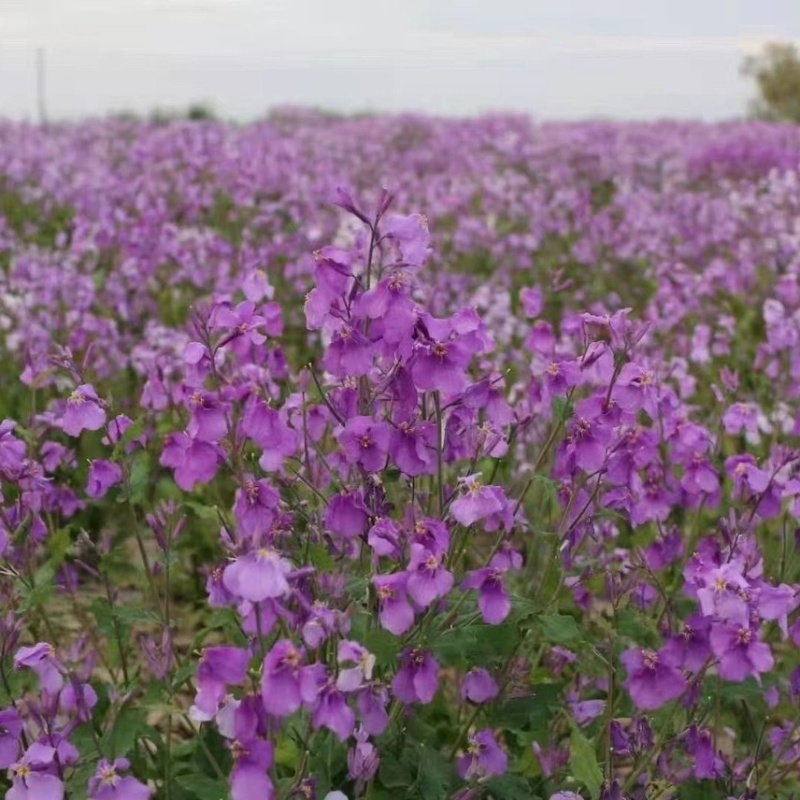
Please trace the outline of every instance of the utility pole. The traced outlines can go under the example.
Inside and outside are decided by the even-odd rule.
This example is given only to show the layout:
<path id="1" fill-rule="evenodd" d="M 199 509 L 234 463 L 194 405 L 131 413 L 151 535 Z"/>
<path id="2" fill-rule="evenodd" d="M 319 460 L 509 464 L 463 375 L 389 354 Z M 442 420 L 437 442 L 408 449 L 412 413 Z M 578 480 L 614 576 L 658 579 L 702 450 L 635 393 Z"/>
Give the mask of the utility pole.
<path id="1" fill-rule="evenodd" d="M 43 47 L 38 47 L 36 53 L 36 90 L 37 100 L 38 120 L 41 125 L 45 125 L 47 121 L 46 104 L 45 92 L 46 90 L 46 70 L 45 51 Z"/>

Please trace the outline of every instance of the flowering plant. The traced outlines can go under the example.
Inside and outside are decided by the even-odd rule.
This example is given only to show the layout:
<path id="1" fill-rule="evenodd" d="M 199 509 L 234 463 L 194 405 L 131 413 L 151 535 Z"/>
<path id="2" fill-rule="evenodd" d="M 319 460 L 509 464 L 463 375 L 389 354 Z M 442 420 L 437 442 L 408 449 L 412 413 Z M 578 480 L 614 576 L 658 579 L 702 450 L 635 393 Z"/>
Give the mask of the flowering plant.
<path id="1" fill-rule="evenodd" d="M 662 131 L 593 126 L 546 132 L 564 151 L 540 153 L 537 129 L 515 118 L 463 123 L 408 120 L 337 123 L 293 117 L 234 133 L 216 122 L 151 129 L 110 124 L 25 133 L 11 125 L 2 132 L 14 158 L 0 150 L 0 357 L 9 385 L 0 401 L 0 767 L 8 799 L 359 798 L 621 798 L 791 797 L 797 788 L 800 598 L 794 527 L 800 514 L 796 344 L 800 335 L 796 172 L 758 172 L 800 155 L 800 138 L 768 126 Z M 331 169 L 325 147 L 352 137 L 348 126 L 392 139 L 348 164 L 364 183 L 388 152 L 393 170 L 440 167 L 444 178 L 362 194 L 315 184 L 313 167 Z M 717 155 L 748 142 L 756 127 L 762 136 L 754 177 Z M 450 137 L 460 137 L 475 161 L 467 186 Z M 650 174 L 655 146 L 663 156 L 660 175 Z M 54 175 L 39 154 L 53 148 Z"/>

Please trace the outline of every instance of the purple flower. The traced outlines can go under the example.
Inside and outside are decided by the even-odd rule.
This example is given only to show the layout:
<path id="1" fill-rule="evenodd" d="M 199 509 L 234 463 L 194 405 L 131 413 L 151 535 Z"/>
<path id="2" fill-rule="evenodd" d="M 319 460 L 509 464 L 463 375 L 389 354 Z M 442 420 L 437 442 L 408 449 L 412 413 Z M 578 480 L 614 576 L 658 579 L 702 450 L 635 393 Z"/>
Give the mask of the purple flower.
<path id="1" fill-rule="evenodd" d="M 60 421 L 62 429 L 70 436 L 79 436 L 83 430 L 97 431 L 104 425 L 106 418 L 106 413 L 96 392 L 90 384 L 82 384 L 75 389 L 67 399 L 65 408 Z"/>
<path id="2" fill-rule="evenodd" d="M 13 708 L 8 708 L 0 711 L 0 769 L 7 769 L 18 758 L 20 751 L 20 736 L 23 729 L 22 719 L 17 711 Z"/>
<path id="3" fill-rule="evenodd" d="M 465 590 L 479 590 L 478 604 L 483 620 L 489 624 L 494 625 L 502 623 L 511 611 L 511 601 L 504 587 L 502 576 L 504 572 L 493 565 L 470 572 L 461 583 L 461 588 Z"/>
<path id="4" fill-rule="evenodd" d="M 425 609 L 435 600 L 444 597 L 452 588 L 454 581 L 453 575 L 443 567 L 441 555 L 432 552 L 420 543 L 413 543 L 411 547 L 411 557 L 407 573 L 406 591 L 421 609 Z"/>
<path id="5" fill-rule="evenodd" d="M 720 677 L 729 681 L 740 682 L 751 676 L 758 680 L 761 673 L 770 671 L 774 664 L 774 659 L 768 646 L 759 640 L 757 633 L 744 626 L 715 623 L 711 629 L 710 638 L 711 649 L 718 659 L 717 670 Z"/>
<path id="6" fill-rule="evenodd" d="M 214 394 L 195 389 L 189 398 L 189 404 L 191 415 L 186 432 L 191 439 L 202 442 L 215 443 L 224 438 L 228 432 L 228 425 L 225 407 Z"/>
<path id="7" fill-rule="evenodd" d="M 460 776 L 466 780 L 501 775 L 507 771 L 508 761 L 506 753 L 498 743 L 492 731 L 488 729 L 484 729 L 469 736 L 466 752 L 456 760 L 456 768 Z"/>
<path id="8" fill-rule="evenodd" d="M 602 714 L 607 703 L 603 700 L 588 700 L 584 701 L 570 700 L 569 705 L 572 716 L 576 723 L 580 726 L 585 726 Z"/>
<path id="9" fill-rule="evenodd" d="M 54 695 L 59 692 L 63 684 L 63 669 L 55 656 L 55 651 L 49 643 L 39 643 L 32 646 L 19 648 L 14 659 L 15 669 L 28 668 L 34 671 L 39 679 L 42 690 Z"/>
<path id="10" fill-rule="evenodd" d="M 88 480 L 86 490 L 88 496 L 94 498 L 101 498 L 107 493 L 108 489 L 117 484 L 122 480 L 122 469 L 119 465 L 107 460 L 92 460 L 90 466 Z"/>
<path id="11" fill-rule="evenodd" d="M 241 426 L 242 432 L 264 450 L 258 464 L 267 472 L 271 472 L 279 470 L 286 458 L 294 454 L 297 448 L 297 433 L 288 426 L 284 415 L 260 400 L 247 403 Z"/>
<path id="12" fill-rule="evenodd" d="M 403 651 L 400 657 L 401 666 L 395 675 L 392 684 L 392 690 L 395 696 L 404 703 L 416 703 L 427 704 L 432 701 L 437 691 L 438 685 L 439 664 L 429 652 L 416 648 L 410 648 Z"/>
<path id="13" fill-rule="evenodd" d="M 159 461 L 160 465 L 174 468 L 175 483 L 184 491 L 191 491 L 196 484 L 203 484 L 209 482 L 215 475 L 222 459 L 221 452 L 217 446 L 208 442 L 193 440 L 184 433 L 175 433 L 168 436 Z"/>
<path id="14" fill-rule="evenodd" d="M 347 753 L 348 773 L 348 778 L 356 782 L 358 787 L 362 787 L 375 777 L 380 763 L 379 754 L 374 746 L 369 742 L 367 733 L 363 730 L 359 730 L 356 734 L 356 744 Z"/>
<path id="15" fill-rule="evenodd" d="M 303 652 L 286 638 L 275 643 L 265 658 L 263 668 L 261 683 L 261 695 L 264 708 L 267 713 L 279 717 L 288 716 L 300 708 L 301 704 L 313 700 L 317 692 L 317 687 L 314 683 L 314 674 L 308 672 L 308 668 L 302 667 Z"/>
<path id="16" fill-rule="evenodd" d="M 334 681 L 328 680 L 322 686 L 318 693 L 312 708 L 312 721 L 314 729 L 327 728 L 334 733 L 340 741 L 346 741 L 355 729 L 355 716 L 352 710 L 347 704 L 345 695 L 338 690 Z"/>
<path id="17" fill-rule="evenodd" d="M 481 704 L 489 701 L 495 698 L 499 692 L 499 688 L 493 678 L 485 669 L 479 668 L 474 668 L 465 675 L 461 683 L 460 694 L 462 699 L 477 704 Z"/>
<path id="18" fill-rule="evenodd" d="M 197 693 L 191 711 L 192 718 L 199 721 L 209 721 L 217 712 L 226 695 L 228 685 L 240 686 L 244 683 L 250 658 L 248 651 L 233 647 L 220 646 L 204 648 L 199 663 L 197 675 Z"/>
<path id="19" fill-rule="evenodd" d="M 325 524 L 333 532 L 346 539 L 354 538 L 363 534 L 367 529 L 369 518 L 369 512 L 360 493 L 343 491 L 330 498 L 325 513 Z"/>
<path id="20" fill-rule="evenodd" d="M 387 556 L 398 560 L 400 556 L 400 546 L 401 530 L 397 523 L 386 517 L 381 517 L 372 526 L 369 530 L 367 538 L 367 542 L 377 556 Z"/>
<path id="21" fill-rule="evenodd" d="M 273 785 L 267 772 L 273 765 L 273 745 L 269 742 L 255 738 L 251 738 L 244 741 L 237 739 L 233 741 L 230 747 L 234 760 L 234 766 L 230 778 L 230 792 L 232 800 L 273 800 L 275 796 Z"/>
<path id="22" fill-rule="evenodd" d="M 280 499 L 279 494 L 267 480 L 255 480 L 251 475 L 245 475 L 244 485 L 236 493 L 236 498 L 233 511 L 237 524 L 237 531 L 241 537 L 253 538 L 258 534 L 267 531 L 275 518 Z"/>
<path id="23" fill-rule="evenodd" d="M 111 763 L 103 758 L 98 762 L 96 773 L 89 779 L 88 786 L 89 800 L 148 800 L 152 795 L 152 790 L 132 776 L 123 777 L 119 773 L 129 768 L 129 762 L 124 759 L 118 759 Z"/>
<path id="24" fill-rule="evenodd" d="M 709 569 L 703 576 L 705 585 L 697 589 L 697 596 L 704 616 L 714 616 L 743 625 L 747 624 L 749 613 L 747 601 L 749 590 L 749 583 L 741 573 L 741 565 L 735 562 L 731 562 Z"/>
<path id="25" fill-rule="evenodd" d="M 628 678 L 624 684 L 636 706 L 644 710 L 654 710 L 666 703 L 681 696 L 687 688 L 686 680 L 677 668 L 669 662 L 669 658 L 662 649 L 661 653 L 634 647 L 622 654 L 621 659 L 628 673 Z"/>
<path id="26" fill-rule="evenodd" d="M 542 748 L 538 742 L 534 741 L 531 746 L 533 752 L 539 762 L 542 773 L 545 778 L 551 777 L 565 767 L 569 760 L 570 753 L 568 748 L 551 745 L 546 749 Z"/>
<path id="27" fill-rule="evenodd" d="M 265 325 L 265 318 L 255 313 L 255 302 L 246 299 L 234 308 L 219 306 L 214 310 L 212 327 L 229 332 L 221 344 L 232 341 L 262 345 L 267 338 L 257 330 Z"/>
<path id="28" fill-rule="evenodd" d="M 430 238 L 427 218 L 423 215 L 417 213 L 406 216 L 393 214 L 385 218 L 381 226 L 381 230 L 385 238 L 396 244 L 399 250 L 401 261 L 405 266 L 418 267 L 423 265 L 427 256 Z"/>
<path id="29" fill-rule="evenodd" d="M 331 343 L 326 352 L 323 362 L 326 369 L 333 375 L 340 378 L 365 376 L 372 367 L 374 352 L 370 342 L 358 328 L 345 324 L 340 327 L 334 334 Z"/>
<path id="30" fill-rule="evenodd" d="M 721 775 L 724 768 L 723 762 L 716 756 L 713 738 L 710 731 L 692 725 L 689 729 L 687 737 L 686 750 L 694 759 L 694 777 L 699 780 L 712 780 Z"/>
<path id="31" fill-rule="evenodd" d="M 655 377 L 652 372 L 635 363 L 629 362 L 622 367 L 614 387 L 613 398 L 624 411 L 634 413 L 644 408 L 649 413 L 652 409 L 655 387 Z"/>
<path id="32" fill-rule="evenodd" d="M 389 452 L 392 460 L 400 470 L 410 477 L 415 477 L 425 474 L 431 474 L 435 471 L 436 429 L 432 422 L 403 420 L 392 429 L 389 447 Z"/>
<path id="33" fill-rule="evenodd" d="M 87 722 L 91 717 L 91 711 L 97 703 L 97 695 L 90 683 L 81 683 L 73 674 L 69 683 L 64 686 L 59 696 L 59 703 L 62 711 L 69 715 L 74 715 L 82 722 Z"/>
<path id="34" fill-rule="evenodd" d="M 560 360 L 554 360 L 549 363 L 544 373 L 544 384 L 551 396 L 562 396 L 566 395 L 569 389 L 578 385 L 581 379 L 581 371 L 579 363 L 575 360 L 564 359 Z"/>
<path id="35" fill-rule="evenodd" d="M 394 346 L 410 340 L 417 318 L 415 305 L 410 296 L 409 289 L 411 281 L 408 273 L 402 270 L 392 270 L 390 274 L 385 276 L 373 289 L 359 296 L 356 306 L 356 313 L 360 316 L 365 316 L 374 321 L 371 331 L 375 331 L 384 342 Z"/>
<path id="36" fill-rule="evenodd" d="M 390 435 L 389 426 L 383 422 L 378 422 L 367 416 L 357 416 L 348 420 L 344 428 L 338 433 L 337 438 L 343 450 L 348 463 L 354 463 L 360 465 L 366 472 L 377 472 L 385 467 Z"/>
<path id="37" fill-rule="evenodd" d="M 722 420 L 725 431 L 730 435 L 735 435 L 745 432 L 750 443 L 758 444 L 760 438 L 759 431 L 759 408 L 753 403 L 735 402 L 724 413 Z"/>
<path id="38" fill-rule="evenodd" d="M 381 625 L 395 635 L 400 636 L 411 628 L 414 622 L 415 613 L 407 598 L 407 573 L 396 573 L 391 575 L 378 575 L 372 578 L 372 582 L 375 587 L 380 609 L 379 614 Z"/>
<path id="39" fill-rule="evenodd" d="M 693 615 L 684 623 L 682 631 L 676 636 L 671 637 L 663 647 L 663 653 L 666 661 L 691 672 L 698 672 L 712 655 L 708 639 L 708 635 L 711 625 L 710 619 L 697 615 Z"/>
<path id="40" fill-rule="evenodd" d="M 456 521 L 465 526 L 469 526 L 479 520 L 502 511 L 506 504 L 505 494 L 501 488 L 496 486 L 484 486 L 480 481 L 478 475 L 474 475 L 460 479 L 461 492 L 451 505 L 451 512 Z"/>
<path id="41" fill-rule="evenodd" d="M 411 369 L 411 373 L 417 389 L 423 391 L 439 391 L 448 396 L 456 394 L 462 390 L 466 382 L 466 371 L 473 354 L 459 341 L 446 339 L 445 341 L 435 340 L 418 344 Z"/>
<path id="42" fill-rule="evenodd" d="M 255 603 L 271 598 L 283 597 L 291 591 L 287 578 L 292 570 L 292 564 L 275 550 L 269 547 L 263 547 L 251 553 L 239 557 L 226 567 L 223 576 L 224 585 L 234 595 Z"/>
<path id="43" fill-rule="evenodd" d="M 0 471 L 15 472 L 21 468 L 26 454 L 26 446 L 24 442 L 13 436 L 12 432 L 16 426 L 16 423 L 7 419 L 0 422 Z"/>
<path id="44" fill-rule="evenodd" d="M 312 605 L 307 620 L 303 625 L 301 632 L 304 642 L 311 648 L 316 649 L 336 631 L 336 614 L 321 601 L 315 601 Z"/>
<path id="45" fill-rule="evenodd" d="M 390 720 L 386 710 L 389 700 L 388 690 L 378 683 L 374 683 L 356 695 L 356 704 L 361 720 L 361 726 L 366 733 L 373 736 L 380 736 L 388 726 Z"/>
<path id="46" fill-rule="evenodd" d="M 49 772 L 54 762 L 56 752 L 55 748 L 38 743 L 34 743 L 27 750 L 19 761 L 10 765 L 10 777 L 12 781 L 12 785 L 5 795 L 6 800 L 63 800 L 65 790 L 63 784 L 59 778 Z"/>
<path id="47" fill-rule="evenodd" d="M 346 640 L 340 640 L 338 648 L 337 661 L 340 665 L 346 663 L 355 663 L 356 666 L 340 670 L 335 686 L 342 692 L 353 692 L 361 688 L 364 683 L 372 680 L 372 674 L 375 663 L 375 656 L 357 642 Z"/>

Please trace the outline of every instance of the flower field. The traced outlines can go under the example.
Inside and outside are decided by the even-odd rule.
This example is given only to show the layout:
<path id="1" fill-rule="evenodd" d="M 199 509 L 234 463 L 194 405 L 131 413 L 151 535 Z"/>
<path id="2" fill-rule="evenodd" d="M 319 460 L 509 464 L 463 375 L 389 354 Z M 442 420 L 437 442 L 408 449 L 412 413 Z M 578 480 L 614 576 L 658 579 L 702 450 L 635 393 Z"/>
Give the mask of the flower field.
<path id="1" fill-rule="evenodd" d="M 449 800 L 791 799 L 800 787 L 800 128 L 759 123 L 551 124 L 506 115 L 454 121 L 412 116 L 342 118 L 289 109 L 259 124 L 95 122 L 48 127 L 0 123 L 0 788 L 8 800 L 272 800 Z"/>

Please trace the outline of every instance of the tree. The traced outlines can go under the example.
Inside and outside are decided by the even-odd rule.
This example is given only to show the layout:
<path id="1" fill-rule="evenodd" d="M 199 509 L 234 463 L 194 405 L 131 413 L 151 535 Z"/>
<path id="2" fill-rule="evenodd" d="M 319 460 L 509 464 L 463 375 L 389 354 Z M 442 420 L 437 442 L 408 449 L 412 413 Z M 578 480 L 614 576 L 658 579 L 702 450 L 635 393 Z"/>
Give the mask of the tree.
<path id="1" fill-rule="evenodd" d="M 747 57 L 742 68 L 743 74 L 754 79 L 757 85 L 759 96 L 751 102 L 751 113 L 757 118 L 775 121 L 783 121 L 800 123 L 800 52 L 796 46 L 790 43 L 773 42 L 766 45 L 759 55 Z"/>

